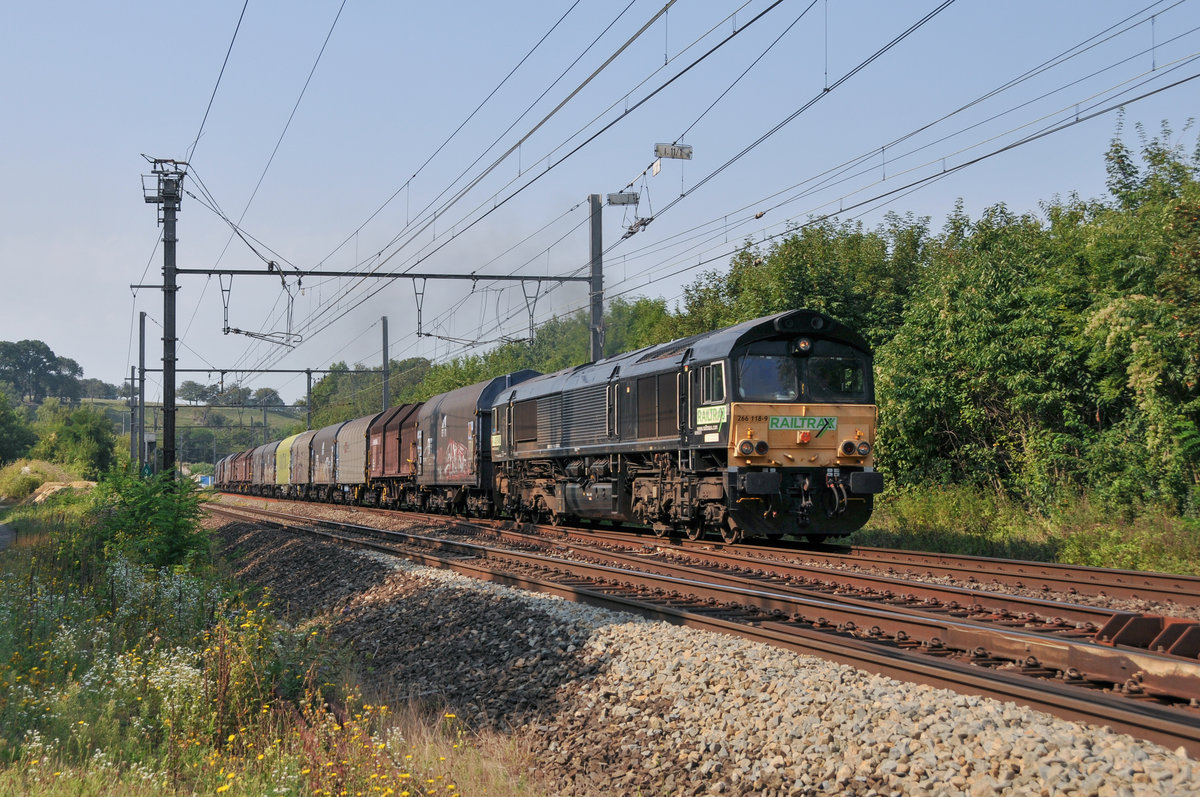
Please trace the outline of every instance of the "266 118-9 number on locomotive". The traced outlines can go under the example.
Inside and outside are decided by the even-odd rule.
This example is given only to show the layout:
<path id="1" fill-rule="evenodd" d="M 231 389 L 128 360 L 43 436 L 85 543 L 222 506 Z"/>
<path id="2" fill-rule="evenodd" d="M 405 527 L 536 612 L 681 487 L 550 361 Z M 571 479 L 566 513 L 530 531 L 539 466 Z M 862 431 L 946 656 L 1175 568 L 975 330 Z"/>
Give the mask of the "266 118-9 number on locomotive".
<path id="1" fill-rule="evenodd" d="M 217 485 L 238 492 L 480 515 L 506 514 L 524 520 L 630 524 L 691 537 L 718 536 L 724 539 L 802 537 L 815 541 L 852 532 L 866 522 L 884 482 L 874 467 L 876 420 L 871 352 L 862 337 L 826 315 L 798 309 L 545 375 L 525 370 L 437 396 L 420 405 L 407 405 L 229 456 L 218 463 Z"/>

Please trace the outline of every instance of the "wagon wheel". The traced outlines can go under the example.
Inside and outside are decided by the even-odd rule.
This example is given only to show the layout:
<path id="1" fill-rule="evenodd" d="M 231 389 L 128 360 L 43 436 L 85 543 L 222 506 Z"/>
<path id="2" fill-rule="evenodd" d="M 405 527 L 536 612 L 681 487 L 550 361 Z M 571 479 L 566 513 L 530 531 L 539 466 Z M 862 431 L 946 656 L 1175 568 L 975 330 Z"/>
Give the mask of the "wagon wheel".
<path id="1" fill-rule="evenodd" d="M 744 538 L 744 531 L 740 528 L 733 528 L 727 523 L 721 527 L 721 535 L 724 542 L 730 545 L 740 543 Z"/>
<path id="2" fill-rule="evenodd" d="M 666 536 L 671 529 L 666 524 L 656 523 L 652 525 L 652 530 L 655 536 L 656 537 L 661 538 Z"/>
<path id="3" fill-rule="evenodd" d="M 703 525 L 699 522 L 690 522 L 684 526 L 684 531 L 688 539 L 694 541 L 702 537 L 703 533 Z"/>

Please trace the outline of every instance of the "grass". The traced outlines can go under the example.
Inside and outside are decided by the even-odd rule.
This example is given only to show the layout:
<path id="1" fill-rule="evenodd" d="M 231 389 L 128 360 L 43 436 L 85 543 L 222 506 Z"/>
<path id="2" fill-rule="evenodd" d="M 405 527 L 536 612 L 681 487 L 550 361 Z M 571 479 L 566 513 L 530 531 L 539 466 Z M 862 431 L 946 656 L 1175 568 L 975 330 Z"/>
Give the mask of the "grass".
<path id="1" fill-rule="evenodd" d="M 56 464 L 40 460 L 21 459 L 0 469 L 0 498 L 15 502 L 22 500 L 31 494 L 45 482 L 52 481 L 68 482 L 79 480 L 79 476 Z"/>
<path id="2" fill-rule="evenodd" d="M 356 681 L 353 661 L 330 641 L 327 623 L 316 617 L 291 626 L 274 616 L 268 595 L 254 599 L 218 575 L 217 568 L 148 568 L 112 552 L 101 561 L 86 563 L 70 559 L 79 546 L 63 542 L 89 528 L 88 502 L 74 498 L 9 511 L 3 518 L 19 531 L 14 546 L 0 556 L 0 795 L 185 794 L 453 795 L 458 794 L 524 795 L 538 793 L 525 775 L 530 765 L 517 737 L 472 734 L 449 710 L 425 706 L 390 706 Z"/>
<path id="3" fill-rule="evenodd" d="M 1002 496 L 959 487 L 943 487 L 910 491 L 878 500 L 870 525 L 850 537 L 854 544 L 1125 569 L 1200 575 L 1200 520 L 1182 517 L 1158 507 L 1147 507 L 1135 513 L 1116 513 L 1085 493 L 1063 502 L 1048 514 L 1038 513 Z"/>

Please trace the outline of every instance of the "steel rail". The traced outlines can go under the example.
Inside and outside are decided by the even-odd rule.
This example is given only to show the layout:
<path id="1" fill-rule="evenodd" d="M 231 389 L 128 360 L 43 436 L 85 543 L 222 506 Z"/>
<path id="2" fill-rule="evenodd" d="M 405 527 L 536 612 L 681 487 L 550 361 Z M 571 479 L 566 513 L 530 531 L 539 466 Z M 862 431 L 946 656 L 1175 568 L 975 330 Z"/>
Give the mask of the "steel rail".
<path id="1" fill-rule="evenodd" d="M 795 551 L 796 554 L 814 559 L 886 568 L 890 572 L 920 571 L 933 575 L 947 575 L 969 582 L 990 582 L 1029 589 L 1152 601 L 1169 601 L 1188 606 L 1200 606 L 1200 577 L 1182 575 L 1035 562 L 1020 560 L 914 552 L 889 549 L 851 547 L 848 552 L 817 550 Z"/>

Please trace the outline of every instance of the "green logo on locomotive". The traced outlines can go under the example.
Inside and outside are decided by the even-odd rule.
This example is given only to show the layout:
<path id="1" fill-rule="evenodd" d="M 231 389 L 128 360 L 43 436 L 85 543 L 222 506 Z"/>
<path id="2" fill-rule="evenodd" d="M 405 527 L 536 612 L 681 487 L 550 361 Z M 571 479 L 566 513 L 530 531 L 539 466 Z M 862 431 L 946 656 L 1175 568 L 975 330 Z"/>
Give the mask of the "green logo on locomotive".
<path id="1" fill-rule="evenodd" d="M 820 432 L 825 431 L 836 431 L 838 418 L 834 416 L 770 416 L 768 429 L 773 430 L 782 430 Z"/>
<path id="2" fill-rule="evenodd" d="M 721 405 L 701 407 L 696 409 L 696 423 L 698 426 L 718 424 L 726 422 L 728 418 L 728 405 L 723 404 Z"/>

